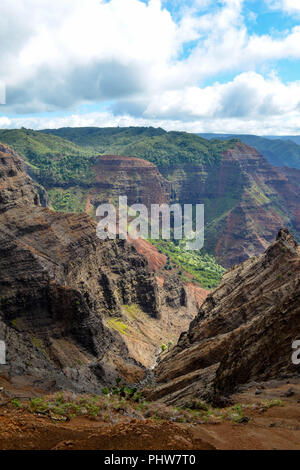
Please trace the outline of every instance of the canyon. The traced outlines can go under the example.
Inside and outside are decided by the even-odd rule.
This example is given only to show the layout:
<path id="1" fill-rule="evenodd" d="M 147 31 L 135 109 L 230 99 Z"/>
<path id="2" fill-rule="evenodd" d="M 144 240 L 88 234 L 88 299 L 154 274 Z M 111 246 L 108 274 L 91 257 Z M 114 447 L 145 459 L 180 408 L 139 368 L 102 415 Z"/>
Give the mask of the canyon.
<path id="1" fill-rule="evenodd" d="M 100 202 L 117 202 L 119 195 L 128 195 L 129 204 L 140 202 L 148 206 L 153 203 L 205 204 L 205 241 L 204 250 L 214 255 L 218 263 L 227 268 L 264 252 L 282 226 L 287 226 L 298 239 L 300 235 L 300 171 L 292 169 L 273 167 L 254 149 L 238 141 L 234 147 L 225 151 L 220 161 L 215 164 L 206 163 L 196 164 L 184 164 L 158 167 L 147 161 L 135 158 L 105 155 L 97 157 L 94 167 L 95 180 L 88 194 L 89 200 L 88 210 L 92 213 Z"/>
<path id="2" fill-rule="evenodd" d="M 281 226 L 288 227 L 296 239 L 300 241 L 300 221 L 299 217 L 300 197 L 300 172 L 296 169 L 272 166 L 258 151 L 235 138 L 224 142 L 215 139 L 207 140 L 195 135 L 182 132 L 167 132 L 162 129 L 146 128 L 65 128 L 39 132 L 28 130 L 1 131 L 0 137 L 21 154 L 27 163 L 27 170 L 34 180 L 46 188 L 53 208 L 60 211 L 95 214 L 95 209 L 100 202 L 114 202 L 119 195 L 127 195 L 130 203 L 141 202 L 147 205 L 151 203 L 178 202 L 182 204 L 205 204 L 205 240 L 204 251 L 216 257 L 218 263 L 227 268 L 263 252 L 274 239 Z"/>
<path id="3" fill-rule="evenodd" d="M 0 414 L 1 448 L 94 448 L 100 445 L 104 448 L 144 448 L 146 428 L 148 448 L 182 449 L 246 448 L 249 437 L 254 448 L 268 448 L 275 437 L 278 448 L 298 447 L 298 419 L 299 367 L 292 362 L 292 343 L 299 339 L 300 297 L 300 246 L 287 228 L 277 229 L 285 223 L 297 233 L 299 226 L 299 173 L 295 170 L 271 167 L 253 148 L 237 142 L 225 151 L 212 173 L 211 167 L 202 164 L 191 167 L 157 167 L 151 162 L 117 155 L 99 156 L 93 160 L 97 173 L 97 182 L 86 188 L 86 211 L 77 214 L 52 211 L 46 190 L 28 175 L 28 164 L 11 148 L 0 143 L 0 340 L 5 342 L 7 365 L 0 365 L 0 399 L 7 397 Z M 207 229 L 217 229 L 218 255 L 229 267 L 216 290 L 207 291 L 191 280 L 183 282 L 176 270 L 164 270 L 168 258 L 147 240 L 99 240 L 96 235 L 96 220 L 90 216 L 100 202 L 113 202 L 118 192 L 128 190 L 130 202 L 159 203 L 182 200 L 193 204 L 199 194 L 208 195 L 214 209 L 219 206 L 220 221 L 213 219 Z M 96 393 L 101 403 L 93 424 L 83 417 L 72 418 L 39 408 L 49 395 L 61 390 L 72 395 L 55 395 L 58 405 L 69 400 L 87 400 Z M 120 381 L 134 389 L 146 400 L 135 403 L 114 395 L 114 385 Z M 229 204 L 226 198 L 233 184 L 238 190 Z M 255 402 L 257 393 L 269 401 Z M 281 406 L 281 395 L 290 400 Z M 242 237 L 243 226 L 248 232 L 248 238 Z M 19 402 L 19 395 L 30 402 Z M 247 410 L 247 417 L 240 413 L 240 409 Z M 289 428 L 289 438 L 284 434 Z"/>
<path id="4" fill-rule="evenodd" d="M 84 212 L 77 214 L 55 212 L 49 209 L 49 198 L 41 185 L 24 172 L 28 165 L 9 147 L 1 145 L 1 303 L 2 339 L 12 338 L 8 357 L 13 357 L 13 372 L 46 374 L 56 382 L 81 388 L 77 376 L 85 377 L 90 390 L 112 382 L 119 375 L 132 384 L 141 381 L 155 364 L 162 344 L 175 344 L 181 333 L 178 345 L 155 368 L 156 383 L 168 383 L 157 387 L 153 396 L 168 396 L 182 390 L 181 382 L 194 392 L 194 378 L 204 386 L 198 393 L 206 399 L 215 400 L 219 366 L 218 353 L 223 357 L 230 346 L 234 348 L 234 338 L 254 320 L 254 313 L 260 318 L 265 306 L 263 297 L 276 296 L 270 288 L 277 292 L 285 281 L 283 300 L 290 291 L 297 297 L 298 275 L 297 242 L 289 232 L 281 231 L 278 240 L 271 245 L 281 226 L 287 226 L 296 236 L 300 230 L 299 170 L 273 167 L 254 149 L 238 141 L 233 141 L 216 162 L 160 166 L 139 158 L 116 155 L 99 155 L 90 161 L 96 178 L 86 186 L 87 194 Z M 230 268 L 215 291 L 211 292 L 188 280 L 182 281 L 176 270 L 167 271 L 163 269 L 168 261 L 167 256 L 146 240 L 98 240 L 96 236 L 96 221 L 89 216 L 101 202 L 114 202 L 120 194 L 126 194 L 130 203 L 141 202 L 147 206 L 169 202 L 204 203 L 206 208 L 206 249 L 213 251 L 220 262 Z M 180 359 L 189 347 L 194 353 L 188 355 L 188 365 Z M 255 292 L 254 300 L 259 306 L 250 302 L 247 290 Z M 203 345 L 194 331 L 199 327 L 203 336 Z M 230 392 L 230 387 L 220 385 L 220 394 Z M 22 360 L 17 359 L 17 347 L 24 351 Z M 268 256 L 273 253 L 286 253 L 284 258 Z M 275 275 L 281 277 L 279 282 L 271 283 Z M 255 278 L 247 289 L 248 276 Z M 285 264 L 291 261 L 294 271 Z M 210 315 L 211 306 L 217 311 Z M 264 290 L 264 279 L 269 279 Z M 241 287 L 236 290 L 236 279 Z M 12 270 L 12 258 L 16 262 Z"/>
<path id="5" fill-rule="evenodd" d="M 162 343 L 176 340 L 183 328 L 187 327 L 197 311 L 198 300 L 195 295 L 188 295 L 185 287 L 175 275 L 167 276 L 160 283 L 151 270 L 145 257 L 138 254 L 134 246 L 123 240 L 99 240 L 96 235 L 96 221 L 86 214 L 63 214 L 42 206 L 37 186 L 26 173 L 22 159 L 10 148 L 0 144 L 0 300 L 0 338 L 7 344 L 7 360 L 10 377 L 19 376 L 31 377 L 48 387 L 73 389 L 79 391 L 99 392 L 105 384 L 113 384 L 118 376 L 130 383 L 136 383 L 143 378 L 147 369 L 154 365 L 156 355 Z"/>

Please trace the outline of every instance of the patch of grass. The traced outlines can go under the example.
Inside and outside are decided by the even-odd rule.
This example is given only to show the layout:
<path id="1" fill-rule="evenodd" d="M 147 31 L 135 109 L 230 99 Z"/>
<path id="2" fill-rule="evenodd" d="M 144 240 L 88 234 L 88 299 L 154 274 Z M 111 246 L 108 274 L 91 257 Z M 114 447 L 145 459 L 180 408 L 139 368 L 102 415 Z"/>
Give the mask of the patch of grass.
<path id="1" fill-rule="evenodd" d="M 21 401 L 17 398 L 15 398 L 11 400 L 11 403 L 15 408 L 20 409 L 24 406 L 22 405 Z"/>
<path id="2" fill-rule="evenodd" d="M 41 339 L 34 336 L 32 336 L 31 339 L 33 346 L 37 348 L 48 360 L 49 358 L 45 345 Z"/>
<path id="3" fill-rule="evenodd" d="M 143 313 L 140 307 L 136 304 L 126 305 L 126 304 L 122 306 L 123 313 L 134 319 L 136 319 Z"/>
<path id="4" fill-rule="evenodd" d="M 263 401 L 260 403 L 263 408 L 268 409 L 269 409 L 276 406 L 284 406 L 284 403 L 279 399 L 272 399 L 274 400 L 267 401 Z"/>
<path id="5" fill-rule="evenodd" d="M 187 250 L 185 246 L 185 241 L 183 240 L 176 244 L 171 241 L 163 240 L 150 240 L 151 242 L 159 251 L 167 256 L 167 261 L 165 269 L 172 269 L 172 263 L 180 267 L 180 271 L 184 270 L 186 272 L 192 275 L 193 279 L 200 283 L 203 288 L 210 289 L 216 288 L 219 284 L 222 276 L 226 270 L 216 262 L 214 256 L 208 254 L 204 254 L 199 250 Z M 184 274 L 180 277 L 185 281 L 192 281 Z"/>
<path id="6" fill-rule="evenodd" d="M 134 387 L 129 387 L 121 383 L 121 379 L 117 379 L 116 384 L 111 387 L 105 387 L 102 391 L 102 395 L 76 395 L 70 392 L 62 392 L 47 396 L 33 398 L 28 402 L 21 403 L 19 399 L 12 399 L 11 404 L 14 408 L 25 410 L 38 415 L 45 415 L 57 421 L 64 421 L 79 416 L 85 416 L 91 419 L 101 419 L 106 422 L 117 422 L 125 419 L 129 421 L 133 418 L 141 420 L 150 419 L 161 421 L 196 424 L 212 423 L 216 424 L 227 421 L 237 424 L 250 422 L 250 418 L 245 415 L 245 411 L 259 412 L 263 406 L 266 409 L 276 406 L 282 406 L 281 400 L 274 400 L 252 404 L 244 404 L 238 403 L 232 406 L 224 408 L 215 408 L 202 400 L 196 399 L 192 400 L 182 407 L 168 406 L 160 402 L 149 402 L 145 400 L 138 389 Z"/>
<path id="7" fill-rule="evenodd" d="M 126 331 L 128 327 L 124 322 L 119 319 L 115 318 L 112 318 L 108 320 L 109 327 L 122 334 L 127 334 Z"/>

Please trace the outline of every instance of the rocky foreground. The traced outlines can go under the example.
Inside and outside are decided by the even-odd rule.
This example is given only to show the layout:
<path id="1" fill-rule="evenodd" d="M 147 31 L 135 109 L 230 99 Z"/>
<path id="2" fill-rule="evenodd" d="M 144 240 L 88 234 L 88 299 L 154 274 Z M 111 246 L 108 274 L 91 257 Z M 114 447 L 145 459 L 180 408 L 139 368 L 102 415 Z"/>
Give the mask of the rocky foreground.
<path id="1" fill-rule="evenodd" d="M 184 404 L 189 397 L 196 396 L 209 401 L 222 402 L 224 397 L 236 391 L 239 385 L 246 384 L 254 380 L 267 380 L 299 375 L 299 367 L 292 362 L 292 343 L 300 337 L 300 248 L 287 230 L 281 229 L 275 242 L 268 248 L 264 254 L 250 259 L 239 265 L 232 268 L 225 274 L 219 287 L 210 295 L 202 306 L 196 318 L 191 322 L 188 332 L 182 334 L 178 343 L 155 368 L 157 387 L 149 391 L 148 396 L 154 399 L 159 399 L 169 404 Z"/>
<path id="2" fill-rule="evenodd" d="M 191 409 L 168 407 L 158 402 L 147 402 L 131 403 L 117 396 L 93 397 L 80 397 L 58 394 L 54 396 L 38 398 L 39 389 L 33 387 L 29 390 L 16 383 L 13 387 L 0 377 L 0 449 L 32 449 L 73 450 L 77 449 L 130 450 L 199 450 L 230 449 L 243 450 L 247 449 L 270 450 L 288 449 L 295 450 L 300 449 L 300 386 L 299 379 L 294 381 L 272 381 L 264 383 L 255 383 L 240 393 L 231 397 L 232 403 L 225 408 L 212 408 L 200 402 Z M 77 401 L 76 409 L 67 408 L 71 401 Z M 89 409 L 88 402 L 92 405 Z"/>

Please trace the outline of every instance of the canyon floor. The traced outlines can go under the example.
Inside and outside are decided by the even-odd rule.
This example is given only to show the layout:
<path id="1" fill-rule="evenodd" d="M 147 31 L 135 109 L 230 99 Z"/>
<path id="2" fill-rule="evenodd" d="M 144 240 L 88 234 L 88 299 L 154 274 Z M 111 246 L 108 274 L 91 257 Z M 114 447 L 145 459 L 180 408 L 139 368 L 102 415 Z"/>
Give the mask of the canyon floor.
<path id="1" fill-rule="evenodd" d="M 13 385 L 0 378 L 1 391 L 0 396 L 0 450 L 31 450 L 35 449 L 56 450 L 213 450 L 231 449 L 236 450 L 255 449 L 259 450 L 300 449 L 300 379 L 263 383 L 254 383 L 247 389 L 231 397 L 235 405 L 244 407 L 243 418 L 238 423 L 227 420 L 220 422 L 213 418 L 202 424 L 172 422 L 172 417 L 166 420 L 154 418 L 134 418 L 115 411 L 113 419 L 105 420 L 100 417 L 74 417 L 67 421 L 19 408 L 11 404 L 12 397 L 20 397 L 20 403 L 26 403 L 32 394 L 32 389 L 26 386 L 24 381 Z M 37 387 L 34 394 L 41 392 Z M 152 402 L 152 408 L 159 405 Z M 270 406 L 272 402 L 278 405 Z"/>

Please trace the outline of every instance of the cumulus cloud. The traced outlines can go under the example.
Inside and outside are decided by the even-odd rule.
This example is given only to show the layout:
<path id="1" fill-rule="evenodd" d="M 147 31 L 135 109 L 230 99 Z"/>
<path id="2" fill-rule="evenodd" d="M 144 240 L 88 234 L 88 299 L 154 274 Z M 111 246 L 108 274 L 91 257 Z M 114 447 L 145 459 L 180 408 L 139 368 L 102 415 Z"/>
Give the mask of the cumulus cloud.
<path id="1" fill-rule="evenodd" d="M 189 87 L 184 90 L 167 91 L 152 99 L 143 115 L 150 118 L 161 117 L 159 118 L 190 120 L 194 118 L 202 118 L 213 119 L 217 118 L 264 119 L 274 115 L 282 115 L 299 110 L 300 98 L 300 81 L 285 85 L 274 75 L 266 79 L 261 75 L 254 72 L 247 72 L 239 75 L 232 81 L 225 84 L 214 83 L 216 84 L 204 88 L 194 87 Z"/>
<path id="2" fill-rule="evenodd" d="M 300 5 L 299 0 L 267 0 L 268 3 L 271 8 L 278 9 L 282 10 L 290 14 L 296 13 L 300 14 Z"/>
<path id="3" fill-rule="evenodd" d="M 6 83 L 7 105 L 0 108 L 5 115 L 0 120 L 0 126 L 26 125 L 34 127 L 56 127 L 60 125 L 107 125 L 144 124 L 161 125 L 169 129 L 181 127 L 187 130 L 210 130 L 217 124 L 227 130 L 228 122 L 232 123 L 231 131 L 244 128 L 246 119 L 252 128 L 261 129 L 265 119 L 272 125 L 278 124 L 280 116 L 286 123 L 294 121 L 294 129 L 298 126 L 300 87 L 299 82 L 284 84 L 275 74 L 262 76 L 261 66 L 282 59 L 300 59 L 300 24 L 278 36 L 250 34 L 246 27 L 243 8 L 248 0 L 208 0 L 172 1 L 173 9 L 168 0 L 25 0 L 0 0 L 0 79 Z M 81 114 L 75 112 L 78 106 L 87 103 L 101 103 L 112 102 L 108 112 Z M 290 13 L 300 11 L 299 0 L 266 0 L 271 8 L 280 8 Z M 48 113 L 62 111 L 67 115 L 62 118 L 9 118 L 17 114 Z M 218 76 L 228 73 L 235 77 L 224 83 L 218 83 Z"/>
<path id="4" fill-rule="evenodd" d="M 24 0 L 20 2 L 2 1 L 0 7 L 0 20 L 4 27 L 0 29 L 0 76 L 7 84 L 7 103 L 13 112 L 27 112 L 31 108 L 41 111 L 58 107 L 64 108 L 89 100 L 109 99 L 129 96 L 142 89 L 147 90 L 149 73 L 153 73 L 175 56 L 179 45 L 176 40 L 177 26 L 173 21 L 169 12 L 161 7 L 160 0 L 150 0 L 148 4 L 135 0 L 112 0 L 108 2 L 101 0 L 51 0 Z M 12 34 L 13 40 L 9 42 Z"/>

